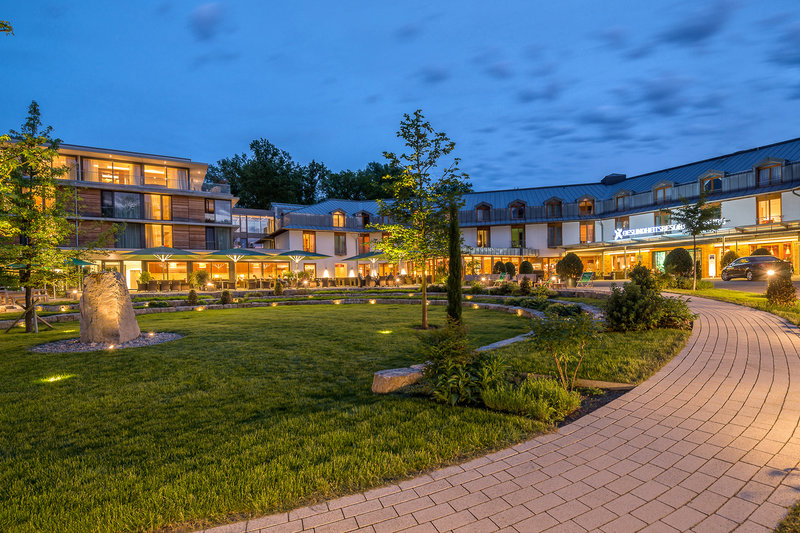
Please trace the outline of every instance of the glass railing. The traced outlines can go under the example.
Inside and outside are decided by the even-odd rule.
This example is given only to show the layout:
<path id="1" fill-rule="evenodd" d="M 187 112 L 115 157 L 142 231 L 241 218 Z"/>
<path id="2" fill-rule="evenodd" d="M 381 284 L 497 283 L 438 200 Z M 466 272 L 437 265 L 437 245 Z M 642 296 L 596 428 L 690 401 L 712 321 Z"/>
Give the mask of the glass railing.
<path id="1" fill-rule="evenodd" d="M 175 178 L 167 176 L 148 176 L 137 174 L 106 171 L 83 171 L 80 178 L 84 181 L 120 185 L 127 185 L 208 192 L 222 194 L 230 194 L 231 189 L 229 184 L 204 182 L 200 183 L 184 178 Z M 70 175 L 69 179 L 80 179 L 75 175 Z"/>

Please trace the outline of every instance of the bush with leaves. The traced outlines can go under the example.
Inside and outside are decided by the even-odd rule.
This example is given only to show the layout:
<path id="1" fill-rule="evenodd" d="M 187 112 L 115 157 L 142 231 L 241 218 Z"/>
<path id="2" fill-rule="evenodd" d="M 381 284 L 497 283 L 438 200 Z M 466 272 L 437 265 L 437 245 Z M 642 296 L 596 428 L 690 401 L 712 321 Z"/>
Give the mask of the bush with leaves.
<path id="1" fill-rule="evenodd" d="M 530 294 L 532 289 L 532 282 L 527 276 L 523 276 L 519 282 L 520 290 L 521 294 L 526 296 Z"/>
<path id="2" fill-rule="evenodd" d="M 734 250 L 730 250 L 725 252 L 720 260 L 721 268 L 725 268 L 727 266 L 735 260 L 739 258 L 739 256 Z"/>
<path id="3" fill-rule="evenodd" d="M 172 305 L 167 301 L 158 300 L 154 300 L 149 302 L 148 301 L 147 307 L 152 308 L 164 308 L 169 307 Z"/>
<path id="4" fill-rule="evenodd" d="M 199 301 L 197 293 L 194 289 L 191 289 L 188 294 L 187 297 L 187 304 L 191 306 L 194 306 L 198 305 Z"/>
<path id="5" fill-rule="evenodd" d="M 531 292 L 532 296 L 544 298 L 554 298 L 558 296 L 558 292 L 548 288 L 545 286 L 541 285 L 534 288 Z"/>
<path id="6" fill-rule="evenodd" d="M 139 276 L 138 278 L 138 282 L 142 284 L 146 284 L 150 281 L 152 280 L 152 275 L 147 271 L 142 271 Z"/>
<path id="7" fill-rule="evenodd" d="M 516 269 L 515 265 L 511 262 L 506 262 L 505 265 L 505 272 L 507 273 L 507 277 L 510 278 L 514 277 L 516 273 Z"/>
<path id="8" fill-rule="evenodd" d="M 504 380 L 506 365 L 504 360 L 499 355 L 488 352 L 477 352 L 469 348 L 464 327 L 450 320 L 445 328 L 420 334 L 421 348 L 421 355 L 427 363 L 423 372 L 425 379 L 431 386 L 434 400 L 452 405 L 461 404 L 473 405 L 480 402 L 483 390 L 498 387 Z"/>
<path id="9" fill-rule="evenodd" d="M 486 389 L 482 394 L 484 403 L 490 409 L 523 415 L 547 423 L 555 423 L 562 420 L 581 405 L 581 395 L 574 391 L 568 391 L 555 380 L 550 378 L 540 378 L 529 376 L 516 386 L 509 383 L 505 383 L 495 388 Z"/>
<path id="10" fill-rule="evenodd" d="M 769 249 L 768 249 L 764 247 L 760 247 L 756 249 L 749 255 L 754 256 L 767 256 L 772 255 Z"/>
<path id="11" fill-rule="evenodd" d="M 686 249 L 678 247 L 668 253 L 664 260 L 664 270 L 668 273 L 677 276 L 681 276 L 690 277 L 692 270 L 692 256 Z"/>
<path id="12" fill-rule="evenodd" d="M 476 281 L 471 284 L 471 286 L 469 290 L 470 294 L 475 295 L 485 294 L 485 289 L 483 285 L 479 282 Z"/>
<path id="13" fill-rule="evenodd" d="M 544 311 L 552 303 L 547 300 L 549 299 L 536 296 L 537 297 L 520 297 L 508 298 L 503 301 L 504 305 L 520 307 L 542 311 Z"/>
<path id="14" fill-rule="evenodd" d="M 494 264 L 493 269 L 493 274 L 498 274 L 505 273 L 506 271 L 506 265 L 502 261 L 498 261 Z"/>
<path id="15" fill-rule="evenodd" d="M 552 357 L 555 363 L 558 374 L 558 379 L 565 390 L 569 391 L 573 390 L 579 369 L 584 357 L 587 344 L 598 338 L 600 327 L 586 312 L 573 317 L 562 317 L 550 312 L 545 318 L 532 320 L 532 329 L 534 342 Z"/>
<path id="16" fill-rule="evenodd" d="M 284 287 L 281 281 L 280 280 L 276 280 L 275 285 L 273 289 L 273 293 L 275 296 L 279 296 L 283 295 L 284 291 Z"/>
<path id="17" fill-rule="evenodd" d="M 768 281 L 766 292 L 766 297 L 769 304 L 780 306 L 790 306 L 794 305 L 797 299 L 796 293 L 796 289 L 792 281 L 790 276 L 782 275 L 777 275 Z"/>
<path id="18" fill-rule="evenodd" d="M 661 312 L 657 326 L 661 328 L 686 329 L 691 329 L 693 321 L 698 317 L 690 311 L 684 300 L 674 297 L 661 297 Z"/>
<path id="19" fill-rule="evenodd" d="M 189 283 L 191 287 L 196 289 L 203 290 L 207 289 L 207 284 L 209 280 L 209 275 L 208 271 L 204 270 L 196 270 L 190 274 L 189 279 Z"/>
<path id="20" fill-rule="evenodd" d="M 566 304 L 555 302 L 553 303 L 549 303 L 544 310 L 544 312 L 553 314 L 562 317 L 574 317 L 583 313 L 583 309 L 577 304 Z"/>
<path id="21" fill-rule="evenodd" d="M 527 260 L 524 260 L 520 265 L 519 273 L 522 274 L 532 274 L 534 273 L 532 264 Z"/>
<path id="22" fill-rule="evenodd" d="M 578 255 L 572 252 L 569 252 L 561 259 L 556 263 L 556 272 L 561 278 L 570 279 L 576 279 L 582 276 L 584 268 L 583 263 Z"/>
<path id="23" fill-rule="evenodd" d="M 233 299 L 231 294 L 229 290 L 224 290 L 221 294 L 220 300 L 220 304 L 226 305 L 227 304 L 231 304 L 233 303 Z"/>
<path id="24" fill-rule="evenodd" d="M 513 282 L 503 282 L 499 285 L 494 287 L 489 288 L 489 295 L 508 295 L 512 294 L 516 291 L 519 291 L 519 285 Z"/>
<path id="25" fill-rule="evenodd" d="M 432 284 L 427 286 L 427 292 L 433 292 L 438 293 L 447 292 L 447 288 L 443 285 L 439 284 Z"/>

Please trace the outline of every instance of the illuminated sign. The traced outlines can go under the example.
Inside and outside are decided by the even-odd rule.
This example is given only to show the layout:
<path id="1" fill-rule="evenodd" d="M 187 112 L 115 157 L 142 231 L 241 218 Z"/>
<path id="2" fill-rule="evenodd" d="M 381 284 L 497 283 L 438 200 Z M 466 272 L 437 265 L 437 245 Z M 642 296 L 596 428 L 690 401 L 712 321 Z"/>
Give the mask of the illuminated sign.
<path id="1" fill-rule="evenodd" d="M 675 231 L 680 231 L 684 230 L 684 224 L 667 224 L 667 225 L 630 229 L 615 229 L 614 240 L 618 240 L 628 238 L 647 235 L 662 234 Z"/>

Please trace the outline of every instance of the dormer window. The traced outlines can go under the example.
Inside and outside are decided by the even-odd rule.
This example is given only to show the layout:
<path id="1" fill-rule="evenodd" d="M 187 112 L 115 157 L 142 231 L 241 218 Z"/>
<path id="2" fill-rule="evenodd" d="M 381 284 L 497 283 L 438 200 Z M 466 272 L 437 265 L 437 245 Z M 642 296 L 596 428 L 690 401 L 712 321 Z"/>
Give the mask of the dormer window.
<path id="1" fill-rule="evenodd" d="M 782 165 L 779 163 L 757 167 L 757 186 L 768 186 L 780 184 L 782 180 Z"/>
<path id="2" fill-rule="evenodd" d="M 525 218 L 525 204 L 521 202 L 515 202 L 510 205 L 510 215 L 512 219 L 516 219 L 520 220 Z"/>
<path id="3" fill-rule="evenodd" d="M 365 227 L 370 224 L 370 216 L 368 213 L 364 213 L 362 212 L 357 215 L 359 222 L 362 227 Z"/>
<path id="4" fill-rule="evenodd" d="M 616 196 L 616 211 L 623 211 L 630 207 L 629 201 L 630 202 L 628 193 L 621 193 Z"/>
<path id="5" fill-rule="evenodd" d="M 581 200 L 578 204 L 579 214 L 582 216 L 590 215 L 594 214 L 594 200 L 592 199 L 586 198 Z"/>
<path id="6" fill-rule="evenodd" d="M 488 222 L 490 219 L 490 207 L 486 205 L 481 205 L 476 208 L 476 220 L 479 222 Z"/>
<path id="7" fill-rule="evenodd" d="M 654 203 L 659 204 L 666 203 L 669 198 L 670 200 L 670 189 L 673 187 L 670 185 L 665 185 L 654 188 Z"/>
<path id="8" fill-rule="evenodd" d="M 703 193 L 710 193 L 721 192 L 722 188 L 722 176 L 718 174 L 710 174 L 700 179 L 700 191 Z"/>
<path id="9" fill-rule="evenodd" d="M 549 218 L 558 218 L 562 217 L 562 201 L 555 199 L 549 201 L 545 203 L 546 211 L 546 216 Z"/>
<path id="10" fill-rule="evenodd" d="M 337 211 L 332 214 L 333 220 L 333 227 L 345 227 L 345 222 L 346 216 L 342 211 Z"/>

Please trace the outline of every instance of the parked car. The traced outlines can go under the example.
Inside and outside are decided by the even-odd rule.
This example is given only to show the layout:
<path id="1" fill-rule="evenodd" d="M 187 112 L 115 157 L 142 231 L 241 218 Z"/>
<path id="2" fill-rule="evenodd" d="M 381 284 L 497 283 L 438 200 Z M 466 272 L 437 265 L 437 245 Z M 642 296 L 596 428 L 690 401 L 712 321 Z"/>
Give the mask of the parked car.
<path id="1" fill-rule="evenodd" d="M 749 280 L 760 278 L 765 278 L 771 275 L 776 274 L 789 275 L 793 274 L 793 267 L 791 263 L 773 256 L 759 255 L 742 257 L 735 260 L 722 269 L 720 276 L 723 281 L 727 281 L 733 278 L 743 277 Z"/>

